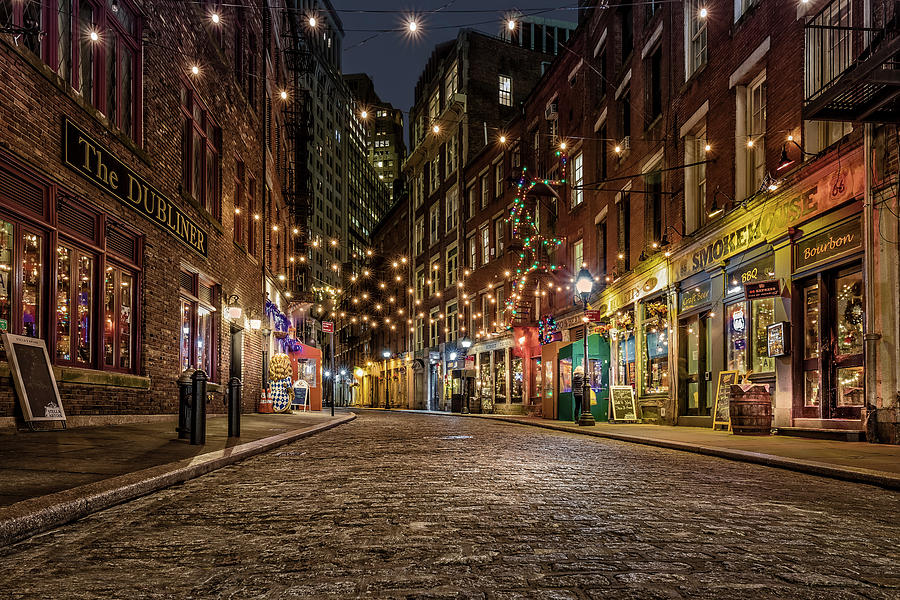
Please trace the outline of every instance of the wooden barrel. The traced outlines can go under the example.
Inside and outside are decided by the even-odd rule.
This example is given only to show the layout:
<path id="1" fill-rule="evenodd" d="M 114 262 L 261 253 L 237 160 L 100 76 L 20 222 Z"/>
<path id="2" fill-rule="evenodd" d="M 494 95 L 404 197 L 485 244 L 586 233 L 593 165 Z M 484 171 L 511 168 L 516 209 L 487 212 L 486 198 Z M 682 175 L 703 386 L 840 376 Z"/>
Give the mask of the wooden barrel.
<path id="1" fill-rule="evenodd" d="M 730 417 L 732 432 L 736 435 L 770 435 L 772 424 L 772 408 L 771 397 L 766 386 L 760 385 L 755 385 L 745 392 L 740 385 L 731 385 L 731 398 L 729 403 L 730 411 Z"/>

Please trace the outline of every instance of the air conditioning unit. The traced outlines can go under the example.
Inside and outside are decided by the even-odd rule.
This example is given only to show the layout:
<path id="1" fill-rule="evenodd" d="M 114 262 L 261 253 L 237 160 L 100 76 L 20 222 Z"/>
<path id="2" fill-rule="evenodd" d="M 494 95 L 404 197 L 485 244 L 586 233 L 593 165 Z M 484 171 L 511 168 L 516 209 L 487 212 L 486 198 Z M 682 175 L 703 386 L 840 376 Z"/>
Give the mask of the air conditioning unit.
<path id="1" fill-rule="evenodd" d="M 554 101 L 547 104 L 545 111 L 545 120 L 555 120 L 558 116 L 558 101 Z"/>
<path id="2" fill-rule="evenodd" d="M 622 141 L 622 150 L 625 151 L 630 150 L 630 136 L 625 136 Z"/>

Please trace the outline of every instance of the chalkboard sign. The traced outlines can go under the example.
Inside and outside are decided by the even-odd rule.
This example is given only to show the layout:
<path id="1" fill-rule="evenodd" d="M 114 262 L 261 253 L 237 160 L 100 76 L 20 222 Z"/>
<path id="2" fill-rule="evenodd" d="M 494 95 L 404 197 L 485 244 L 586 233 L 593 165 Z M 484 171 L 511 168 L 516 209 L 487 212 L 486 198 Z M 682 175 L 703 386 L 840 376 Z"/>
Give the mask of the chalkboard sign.
<path id="1" fill-rule="evenodd" d="M 2 336 L 16 390 L 26 421 L 65 421 L 66 417 L 63 408 L 45 344 L 43 340 L 29 337 L 4 333 Z"/>
<path id="2" fill-rule="evenodd" d="M 720 425 L 730 425 L 730 406 L 731 386 L 737 383 L 738 375 L 738 371 L 721 371 L 718 376 L 717 389 L 715 407 L 713 415 L 713 427 Z"/>
<path id="3" fill-rule="evenodd" d="M 300 407 L 308 408 L 309 398 L 309 387 L 306 381 L 302 380 L 298 380 L 294 385 L 294 389 L 293 400 L 291 404 L 291 408 Z"/>
<path id="4" fill-rule="evenodd" d="M 634 389 L 630 386 L 610 386 L 610 406 L 611 408 L 610 421 L 637 421 L 637 411 L 634 394 Z"/>

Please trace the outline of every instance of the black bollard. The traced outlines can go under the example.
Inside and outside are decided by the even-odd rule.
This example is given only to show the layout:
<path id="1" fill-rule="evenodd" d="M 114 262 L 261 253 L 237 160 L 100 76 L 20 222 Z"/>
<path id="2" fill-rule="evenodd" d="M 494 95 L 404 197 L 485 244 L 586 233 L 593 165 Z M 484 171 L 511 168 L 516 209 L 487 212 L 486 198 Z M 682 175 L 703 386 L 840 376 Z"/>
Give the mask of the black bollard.
<path id="1" fill-rule="evenodd" d="M 241 392 L 242 384 L 240 379 L 236 377 L 232 377 L 229 382 L 228 401 L 228 437 L 240 437 L 241 401 Z"/>
<path id="2" fill-rule="evenodd" d="M 192 400 L 190 442 L 193 445 L 204 445 L 206 440 L 206 405 L 207 395 L 206 391 L 207 383 L 207 374 L 202 370 L 198 369 L 191 375 L 192 383 Z"/>
<path id="3" fill-rule="evenodd" d="M 176 429 L 179 439 L 189 439 L 191 430 L 191 407 L 192 381 L 191 376 L 195 370 L 190 368 L 184 371 L 177 380 L 177 384 L 179 389 L 179 414 Z"/>

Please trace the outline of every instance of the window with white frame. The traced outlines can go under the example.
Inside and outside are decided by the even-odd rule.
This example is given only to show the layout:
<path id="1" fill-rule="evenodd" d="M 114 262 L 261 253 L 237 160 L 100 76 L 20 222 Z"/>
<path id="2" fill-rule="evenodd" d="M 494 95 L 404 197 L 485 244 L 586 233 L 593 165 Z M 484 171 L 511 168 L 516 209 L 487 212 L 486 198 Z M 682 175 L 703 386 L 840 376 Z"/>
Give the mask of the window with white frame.
<path id="1" fill-rule="evenodd" d="M 440 90 L 435 90 L 432 94 L 429 100 L 429 110 L 428 114 L 429 118 L 432 122 L 438 118 L 440 111 Z"/>
<path id="2" fill-rule="evenodd" d="M 425 283 L 426 279 L 424 269 L 425 268 L 421 266 L 417 268 L 415 278 L 416 285 L 415 290 L 417 300 L 421 300 L 424 298 L 425 290 Z"/>
<path id="3" fill-rule="evenodd" d="M 423 217 L 419 217 L 416 221 L 414 231 L 414 245 L 416 255 L 423 253 L 424 249 L 425 225 Z"/>
<path id="4" fill-rule="evenodd" d="M 766 122 L 766 80 L 764 75 L 752 83 L 747 89 L 747 162 L 748 186 L 747 195 L 753 194 L 761 185 L 765 176 L 765 144 Z"/>
<path id="5" fill-rule="evenodd" d="M 583 154 L 580 152 L 574 156 L 572 163 L 571 205 L 573 208 L 581 205 L 584 199 L 584 193 L 582 188 L 584 175 L 583 164 Z"/>
<path id="6" fill-rule="evenodd" d="M 685 45 L 686 55 L 686 78 L 688 78 L 707 62 L 707 26 L 708 16 L 701 17 L 701 9 L 707 10 L 704 0 L 690 0 L 688 8 L 685 13 L 686 41 Z"/>
<path id="7" fill-rule="evenodd" d="M 477 241 L 476 236 L 473 234 L 467 238 L 467 242 L 469 251 L 469 255 L 468 266 L 474 269 L 477 265 Z"/>
<path id="8" fill-rule="evenodd" d="M 424 185 L 424 172 L 420 170 L 415 177 L 414 190 L 414 207 L 417 208 L 423 204 L 425 194 Z"/>
<path id="9" fill-rule="evenodd" d="M 426 281 L 429 285 L 428 293 L 430 297 L 435 294 L 440 288 L 440 283 L 441 277 L 440 273 L 441 259 L 441 255 L 436 255 L 431 258 L 430 268 L 428 274 L 428 278 Z"/>
<path id="10" fill-rule="evenodd" d="M 477 190 L 475 185 L 470 185 L 467 190 L 468 204 L 468 213 L 466 216 L 467 219 L 471 219 L 475 214 L 476 210 L 477 194 Z"/>
<path id="11" fill-rule="evenodd" d="M 494 230 L 496 251 L 498 256 L 502 253 L 504 247 L 505 231 L 505 227 L 506 221 L 503 217 L 495 219 L 494 224 Z"/>
<path id="12" fill-rule="evenodd" d="M 415 342 L 416 350 L 424 350 L 424 319 L 420 317 L 416 317 L 416 321 Z"/>
<path id="13" fill-rule="evenodd" d="M 484 209 L 488 205 L 490 198 L 490 191 L 489 174 L 485 173 L 480 177 L 481 185 L 481 208 Z"/>
<path id="14" fill-rule="evenodd" d="M 454 230 L 458 223 L 459 202 L 458 193 L 458 188 L 455 186 L 449 190 L 445 198 L 446 228 L 446 232 L 450 232 Z"/>
<path id="15" fill-rule="evenodd" d="M 491 252 L 490 243 L 490 229 L 485 225 L 480 229 L 481 241 L 481 247 L 482 259 L 481 264 L 484 265 L 490 261 Z"/>
<path id="16" fill-rule="evenodd" d="M 458 267 L 458 247 L 454 244 L 447 249 L 446 256 L 446 272 L 445 287 L 448 288 L 456 284 L 456 280 Z"/>
<path id="17" fill-rule="evenodd" d="M 504 187 L 503 162 L 502 159 L 494 165 L 494 195 L 497 199 L 502 196 Z"/>
<path id="18" fill-rule="evenodd" d="M 456 170 L 458 157 L 458 139 L 455 135 L 450 137 L 446 145 L 446 161 L 445 165 L 446 175 L 448 176 Z"/>
<path id="19" fill-rule="evenodd" d="M 456 300 L 447 304 L 446 321 L 446 328 L 447 330 L 446 341 L 453 341 L 457 339 L 459 326 L 458 321 L 458 306 Z"/>
<path id="20" fill-rule="evenodd" d="M 802 141 L 804 151 L 810 154 L 815 154 L 834 144 L 853 131 L 853 126 L 851 122 L 809 121 L 804 121 L 804 133 Z M 796 147 L 792 148 L 788 147 L 788 153 L 796 151 Z"/>
<path id="21" fill-rule="evenodd" d="M 440 203 L 436 202 L 430 209 L 430 220 L 429 218 L 430 225 L 429 240 L 431 246 L 438 242 L 439 238 L 440 210 Z"/>
<path id="22" fill-rule="evenodd" d="M 583 239 L 580 239 L 573 243 L 573 255 L 572 272 L 577 273 L 582 267 L 584 262 L 583 243 Z"/>
<path id="23" fill-rule="evenodd" d="M 495 321 L 499 326 L 503 326 L 505 323 L 505 289 L 502 285 L 496 289 L 495 306 Z"/>
<path id="24" fill-rule="evenodd" d="M 752 7 L 760 0 L 734 0 L 734 21 L 736 22 Z"/>
<path id="25" fill-rule="evenodd" d="M 458 64 L 455 60 L 448 69 L 445 78 L 445 100 L 447 103 L 451 103 L 454 95 L 458 90 Z"/>
<path id="26" fill-rule="evenodd" d="M 501 106 L 512 106 L 512 81 L 511 77 L 504 75 L 499 75 L 499 102 Z"/>
<path id="27" fill-rule="evenodd" d="M 707 215 L 706 210 L 706 166 L 703 162 L 706 156 L 705 147 L 707 143 L 705 122 L 697 128 L 686 136 L 684 140 L 685 156 L 684 161 L 685 165 L 684 171 L 685 191 L 684 195 L 685 233 L 689 234 L 705 225 Z"/>
<path id="28" fill-rule="evenodd" d="M 430 195 L 436 192 L 440 186 L 441 180 L 440 159 L 440 155 L 439 153 L 431 163 L 430 176 L 431 176 L 430 187 Z"/>
<path id="29" fill-rule="evenodd" d="M 438 306 L 431 309 L 429 316 L 429 347 L 435 347 L 439 345 L 441 324 L 439 316 L 440 310 Z"/>

